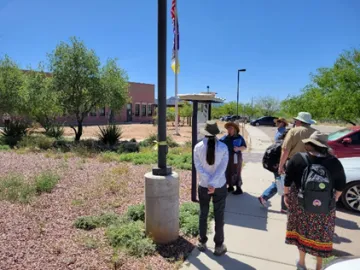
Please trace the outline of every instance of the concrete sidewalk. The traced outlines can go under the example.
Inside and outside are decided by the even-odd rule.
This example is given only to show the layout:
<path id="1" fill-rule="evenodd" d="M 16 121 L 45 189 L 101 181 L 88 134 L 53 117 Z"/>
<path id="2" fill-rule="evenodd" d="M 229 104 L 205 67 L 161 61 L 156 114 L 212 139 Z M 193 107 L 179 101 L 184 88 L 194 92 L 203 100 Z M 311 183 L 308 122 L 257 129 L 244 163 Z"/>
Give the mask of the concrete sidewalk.
<path id="1" fill-rule="evenodd" d="M 208 245 L 210 250 L 204 253 L 200 253 L 196 248 L 192 253 L 181 269 L 240 269 L 259 269 L 280 270 L 295 269 L 295 262 L 298 256 L 298 252 L 296 247 L 284 244 L 286 225 L 286 215 L 280 213 L 280 196 L 273 197 L 270 202 L 271 206 L 267 209 L 261 207 L 257 199 L 266 188 L 270 185 L 273 180 L 273 175 L 262 168 L 262 164 L 257 162 L 247 162 L 243 171 L 243 189 L 245 193 L 239 196 L 235 196 L 231 194 L 228 196 L 225 217 L 225 243 L 228 248 L 228 253 L 222 257 L 216 257 L 212 254 L 214 245 L 212 241 L 213 234 L 210 234 Z M 338 235 L 334 249 L 345 251 L 344 254 L 359 255 L 360 233 L 360 217 L 349 213 L 338 212 L 338 218 L 336 232 Z M 259 152 L 264 151 L 269 144 L 271 144 L 271 139 L 262 131 L 251 126 L 248 131 L 252 139 L 252 148 Z M 312 256 L 307 256 L 307 265 L 309 269 L 315 269 L 315 261 Z"/>

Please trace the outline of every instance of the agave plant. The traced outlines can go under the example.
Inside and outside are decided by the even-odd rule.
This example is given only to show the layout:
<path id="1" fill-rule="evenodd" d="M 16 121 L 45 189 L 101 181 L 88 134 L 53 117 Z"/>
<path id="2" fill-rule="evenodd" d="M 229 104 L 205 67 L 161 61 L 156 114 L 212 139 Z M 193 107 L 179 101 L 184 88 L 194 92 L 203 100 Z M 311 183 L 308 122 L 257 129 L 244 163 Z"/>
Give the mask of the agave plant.
<path id="1" fill-rule="evenodd" d="M 104 127 L 101 127 L 99 126 L 100 133 L 98 135 L 100 141 L 107 145 L 112 146 L 116 145 L 119 141 L 122 135 L 122 131 L 120 127 L 116 125 L 112 124 L 111 124 Z"/>

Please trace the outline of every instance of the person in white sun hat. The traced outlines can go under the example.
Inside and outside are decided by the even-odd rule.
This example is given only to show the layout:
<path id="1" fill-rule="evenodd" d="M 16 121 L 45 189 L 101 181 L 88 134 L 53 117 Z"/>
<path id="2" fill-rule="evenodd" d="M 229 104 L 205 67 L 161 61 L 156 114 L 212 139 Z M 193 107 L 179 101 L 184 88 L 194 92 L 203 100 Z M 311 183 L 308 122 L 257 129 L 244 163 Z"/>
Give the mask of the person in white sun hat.
<path id="1" fill-rule="evenodd" d="M 290 130 L 287 134 L 284 140 L 282 147 L 282 152 L 280 161 L 279 166 L 279 173 L 280 175 L 285 173 L 285 165 L 288 160 L 293 157 L 296 153 L 301 152 L 305 152 L 305 145 L 301 140 L 308 139 L 316 130 L 310 126 L 317 122 L 311 118 L 313 117 L 311 115 L 309 112 L 299 112 L 297 116 L 298 117 L 294 117 L 295 123 L 295 127 Z"/>

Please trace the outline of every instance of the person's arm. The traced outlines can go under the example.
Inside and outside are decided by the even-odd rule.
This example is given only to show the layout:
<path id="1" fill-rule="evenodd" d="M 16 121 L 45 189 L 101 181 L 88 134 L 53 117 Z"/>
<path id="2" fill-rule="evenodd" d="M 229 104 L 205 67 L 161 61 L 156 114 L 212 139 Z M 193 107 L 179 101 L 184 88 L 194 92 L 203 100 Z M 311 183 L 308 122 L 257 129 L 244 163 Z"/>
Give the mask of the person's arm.
<path id="1" fill-rule="evenodd" d="M 278 170 L 279 174 L 283 174 L 285 173 L 285 169 L 284 168 L 287 160 L 289 156 L 292 145 L 292 137 L 293 139 L 292 133 L 293 132 L 289 131 L 284 140 L 282 146 L 282 151 Z"/>
<path id="2" fill-rule="evenodd" d="M 202 157 L 200 152 L 197 146 L 196 148 L 195 146 L 194 151 L 194 164 L 197 171 L 201 176 L 209 182 L 210 175 L 205 171 L 200 161 L 203 157 Z"/>
<path id="3" fill-rule="evenodd" d="M 219 153 L 216 152 L 215 154 L 218 155 L 218 154 L 222 155 L 218 157 L 216 156 L 216 158 L 220 158 L 221 160 L 220 164 L 217 167 L 215 171 L 211 177 L 208 182 L 208 186 L 214 187 L 217 178 L 218 178 L 222 175 L 224 175 L 227 168 L 229 157 L 229 153 L 227 147 L 223 147 L 224 151 L 223 151 Z M 217 142 L 220 143 L 222 142 Z"/>
<path id="4" fill-rule="evenodd" d="M 239 140 L 241 140 L 240 145 L 236 147 L 234 147 L 234 151 L 236 152 L 240 151 L 242 152 L 246 150 L 247 148 L 246 142 L 244 138 L 240 135 L 239 136 Z"/>
<path id="5" fill-rule="evenodd" d="M 341 197 L 343 189 L 345 188 L 346 184 L 346 177 L 343 166 L 342 165 L 340 161 L 336 158 L 334 158 L 333 160 L 332 158 L 332 163 L 329 169 L 331 169 L 332 179 L 332 180 L 334 183 L 334 187 L 336 191 L 335 194 L 335 198 L 337 202 L 340 197 Z"/>
<path id="6" fill-rule="evenodd" d="M 285 174 L 284 183 L 284 201 L 286 206 L 289 207 L 289 198 L 290 188 L 294 181 L 297 173 L 296 167 L 297 169 L 296 162 L 297 157 L 296 155 L 291 159 L 290 159 L 287 165 Z"/>

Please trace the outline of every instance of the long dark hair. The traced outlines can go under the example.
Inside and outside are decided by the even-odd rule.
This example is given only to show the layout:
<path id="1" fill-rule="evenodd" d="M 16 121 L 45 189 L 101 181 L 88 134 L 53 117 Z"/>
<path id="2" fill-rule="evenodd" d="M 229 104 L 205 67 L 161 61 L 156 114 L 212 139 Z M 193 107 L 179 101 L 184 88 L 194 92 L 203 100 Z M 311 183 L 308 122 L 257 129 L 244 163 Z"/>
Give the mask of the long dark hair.
<path id="1" fill-rule="evenodd" d="M 207 145 L 206 160 L 209 165 L 213 165 L 215 162 L 215 145 L 216 139 L 215 141 L 215 136 L 209 136 L 208 139 Z"/>

